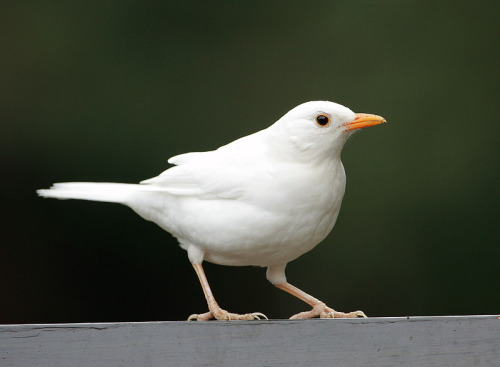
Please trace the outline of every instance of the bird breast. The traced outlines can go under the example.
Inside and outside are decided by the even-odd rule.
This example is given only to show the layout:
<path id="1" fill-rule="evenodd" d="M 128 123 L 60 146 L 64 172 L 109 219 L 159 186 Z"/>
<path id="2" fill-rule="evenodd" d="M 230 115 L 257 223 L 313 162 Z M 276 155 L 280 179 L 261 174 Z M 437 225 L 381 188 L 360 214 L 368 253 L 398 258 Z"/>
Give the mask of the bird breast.
<path id="1" fill-rule="evenodd" d="M 241 197 L 233 200 L 201 200 L 194 198 L 185 199 L 177 212 L 178 218 L 177 222 L 185 224 L 178 227 L 174 234 L 185 248 L 192 244 L 203 250 L 207 261 L 224 265 L 246 265 L 267 266 L 291 261 L 311 249 L 326 237 L 333 227 L 338 215 L 345 188 L 345 174 L 340 161 L 320 166 L 275 165 L 271 172 L 263 167 L 262 171 L 246 184 Z"/>

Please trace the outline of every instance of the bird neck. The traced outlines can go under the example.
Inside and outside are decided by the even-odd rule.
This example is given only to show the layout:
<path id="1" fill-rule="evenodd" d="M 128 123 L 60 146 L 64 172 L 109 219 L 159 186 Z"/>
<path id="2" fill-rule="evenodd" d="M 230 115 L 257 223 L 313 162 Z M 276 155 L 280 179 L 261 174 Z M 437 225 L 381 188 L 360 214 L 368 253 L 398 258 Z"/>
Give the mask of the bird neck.
<path id="1" fill-rule="evenodd" d="M 326 142 L 311 142 L 306 139 L 301 139 L 295 135 L 282 134 L 279 131 L 276 135 L 272 130 L 267 134 L 268 144 L 265 145 L 270 148 L 270 153 L 278 159 L 284 161 L 307 163 L 319 163 L 325 161 L 336 161 L 340 162 L 341 152 L 348 136 L 343 134 L 332 142 L 330 141 L 326 146 Z M 320 144 L 325 144 L 324 147 Z"/>

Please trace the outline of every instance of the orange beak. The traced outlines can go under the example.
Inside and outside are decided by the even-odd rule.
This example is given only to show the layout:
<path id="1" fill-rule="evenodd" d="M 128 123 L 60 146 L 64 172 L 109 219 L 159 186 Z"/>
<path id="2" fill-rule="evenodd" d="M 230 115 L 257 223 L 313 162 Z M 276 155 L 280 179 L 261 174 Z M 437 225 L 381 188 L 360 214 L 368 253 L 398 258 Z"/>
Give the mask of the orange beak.
<path id="1" fill-rule="evenodd" d="M 375 115 L 370 114 L 358 113 L 353 121 L 349 122 L 344 125 L 345 126 L 347 131 L 363 128 L 367 127 L 381 124 L 386 122 L 386 121 L 383 117 Z"/>

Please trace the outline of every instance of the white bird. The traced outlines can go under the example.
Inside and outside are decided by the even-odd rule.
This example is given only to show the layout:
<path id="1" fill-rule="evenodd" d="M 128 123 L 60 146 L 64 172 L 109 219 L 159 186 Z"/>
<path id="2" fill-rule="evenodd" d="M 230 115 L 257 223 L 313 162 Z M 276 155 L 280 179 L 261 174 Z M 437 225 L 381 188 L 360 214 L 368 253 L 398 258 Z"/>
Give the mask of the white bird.
<path id="1" fill-rule="evenodd" d="M 250 320 L 266 316 L 260 313 L 236 314 L 228 312 L 219 307 L 211 291 L 202 266 L 203 260 L 222 265 L 267 267 L 266 277 L 275 286 L 297 297 L 311 306 L 312 310 L 296 314 L 290 318 L 366 317 L 362 310 L 346 313 L 335 311 L 324 303 L 287 282 L 285 272 L 286 264 L 312 249 L 330 233 L 337 219 L 345 189 L 346 177 L 340 157 L 344 144 L 354 130 L 384 123 L 383 117 L 366 114 L 356 114 L 342 105 L 326 101 L 312 101 L 300 105 L 292 109 L 270 127 L 232 142 L 213 151 L 186 153 L 170 158 L 169 163 L 175 165 L 156 177 L 143 181 L 139 184 L 70 182 L 54 184 L 51 188 L 36 191 L 42 197 L 65 199 L 78 199 L 120 203 L 130 207 L 144 219 L 154 222 L 177 238 L 182 248 L 186 250 L 199 279 L 208 304 L 209 312 L 191 315 L 188 320 Z"/>

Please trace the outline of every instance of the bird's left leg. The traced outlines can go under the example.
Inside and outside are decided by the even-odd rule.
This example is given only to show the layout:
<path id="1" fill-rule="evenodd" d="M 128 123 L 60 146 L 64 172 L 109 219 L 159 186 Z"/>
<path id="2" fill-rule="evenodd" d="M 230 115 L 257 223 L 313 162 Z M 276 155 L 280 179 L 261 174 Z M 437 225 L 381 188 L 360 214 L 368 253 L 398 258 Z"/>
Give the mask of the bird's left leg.
<path id="1" fill-rule="evenodd" d="M 240 314 L 230 313 L 219 306 L 214 297 L 200 261 L 192 264 L 198 276 L 210 311 L 203 314 L 194 314 L 188 317 L 188 321 L 195 320 L 202 321 L 206 321 L 214 318 L 218 320 L 251 320 L 263 318 L 268 319 L 263 313 L 256 313 Z"/>
<path id="2" fill-rule="evenodd" d="M 268 266 L 266 276 L 269 281 L 278 288 L 287 292 L 307 303 L 312 307 L 311 311 L 302 312 L 292 316 L 290 319 L 307 319 L 316 317 L 325 318 L 349 318 L 366 317 L 363 311 L 355 311 L 347 313 L 336 311 L 328 306 L 323 302 L 319 300 L 287 282 L 284 270 L 285 270 L 286 264 L 282 264 L 278 265 Z"/>

